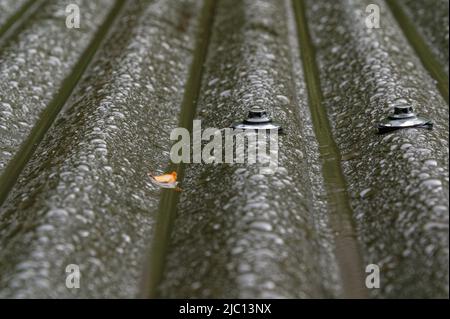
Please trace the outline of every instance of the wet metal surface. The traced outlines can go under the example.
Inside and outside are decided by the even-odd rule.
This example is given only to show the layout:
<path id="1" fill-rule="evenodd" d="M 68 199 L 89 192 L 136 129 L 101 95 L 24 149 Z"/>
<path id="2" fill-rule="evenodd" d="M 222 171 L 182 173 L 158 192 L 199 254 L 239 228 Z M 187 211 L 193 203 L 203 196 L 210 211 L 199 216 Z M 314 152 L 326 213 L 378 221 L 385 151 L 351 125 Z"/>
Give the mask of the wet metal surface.
<path id="1" fill-rule="evenodd" d="M 440 36 L 436 36 L 441 40 L 434 42 L 439 42 L 439 46 L 435 43 L 431 44 L 435 38 L 429 35 L 424 35 L 421 29 L 416 25 L 415 20 L 406 13 L 408 10 L 402 7 L 398 1 L 392 0 L 386 0 L 386 3 L 400 26 L 403 33 L 415 51 L 417 55 L 426 69 L 436 81 L 436 85 L 446 102 L 449 103 L 448 59 L 448 1 L 446 6 L 446 10 L 442 11 L 443 3 L 434 1 L 434 10 L 440 11 L 438 20 L 429 20 L 434 24 L 439 25 L 440 30 L 432 29 Z M 447 39 L 446 50 L 442 40 L 446 36 Z M 437 46 L 445 52 L 437 54 Z M 447 15 L 447 19 L 442 19 L 443 15 Z M 447 57 L 444 61 L 442 58 L 443 55 Z M 425 28 L 430 30 L 430 27 Z"/>
<path id="2" fill-rule="evenodd" d="M 145 256 L 159 199 L 160 188 L 151 184 L 147 172 L 161 172 L 169 162 L 169 132 L 176 125 L 179 107 L 190 61 L 199 3 L 192 1 L 165 1 L 128 1 L 112 33 L 69 102 L 63 114 L 51 129 L 27 167 L 0 213 L 0 297 L 132 297 L 137 295 Z M 78 264 L 83 277 L 80 289 L 69 290 L 65 286 L 65 267 L 69 264 Z"/>
<path id="3" fill-rule="evenodd" d="M 293 298 L 354 297 L 358 298 L 449 297 L 449 212 L 448 1 L 378 0 L 203 0 L 52 0 L 39 2 L 0 0 L 0 297 L 103 298 L 160 297 L 195 298 L 204 297 Z M 278 164 L 228 162 L 225 142 L 221 154 L 203 152 L 203 163 L 174 164 L 170 159 L 172 129 L 179 126 L 200 134 L 192 119 L 201 120 L 201 129 L 216 128 L 222 133 L 247 118 L 246 125 L 252 125 L 257 120 L 282 126 L 284 134 L 278 134 Z M 378 135 L 378 123 L 404 110 L 406 106 L 433 124 L 433 129 L 407 128 Z M 65 8 L 70 2 L 80 5 L 81 29 L 67 29 Z M 380 267 L 380 289 L 365 289 L 365 270 L 370 263 Z M 81 274 L 80 289 L 66 288 L 67 265 L 78 264 Z M 379 5 L 381 29 L 366 26 L 367 5 Z M 258 157 L 269 162 L 274 152 L 271 138 L 264 135 L 269 152 Z M 268 122 L 261 111 L 247 115 L 255 106 L 264 109 L 273 122 Z M 191 146 L 197 160 L 202 151 Z M 171 177 L 166 184 L 161 177 L 169 172 Z M 256 137 L 262 130 L 246 136 Z"/>
<path id="4" fill-rule="evenodd" d="M 419 1 L 413 0 L 397 0 L 397 2 L 416 26 L 417 30 L 439 61 L 446 72 L 448 78 L 449 72 L 449 0 L 443 0 Z"/>
<path id="5" fill-rule="evenodd" d="M 323 101 L 323 95 L 321 91 L 318 67 L 315 57 L 315 52 L 307 22 L 305 5 L 303 1 L 297 1 L 292 3 L 296 17 L 299 43 L 300 41 L 301 56 L 304 68 L 306 84 L 308 91 L 308 99 L 315 136 L 318 142 L 321 161 L 322 174 L 327 195 L 327 209 L 330 216 L 330 222 L 335 238 L 335 253 L 339 266 L 343 288 L 342 298 L 362 298 L 367 296 L 366 288 L 363 284 L 363 267 L 355 234 L 354 226 L 347 188 L 340 161 L 341 155 L 333 136 L 325 107 Z"/>
<path id="6" fill-rule="evenodd" d="M 380 289 L 371 289 L 371 295 L 381 297 L 444 297 L 448 295 L 448 106 L 402 34 L 395 24 L 392 16 L 383 2 L 376 2 L 381 8 L 385 26 L 379 29 L 368 29 L 364 23 L 364 10 L 371 1 L 356 1 L 349 0 L 341 2 L 307 1 L 308 20 L 315 46 L 325 104 L 337 143 L 343 155 L 343 170 L 346 177 L 363 257 L 366 264 L 376 264 L 380 266 L 383 284 Z M 374 127 L 395 105 L 404 104 L 405 100 L 413 106 L 414 110 L 432 120 L 434 124 L 434 130 L 412 129 L 401 130 L 385 136 L 374 134 Z"/>
<path id="7" fill-rule="evenodd" d="M 95 33 L 114 3 L 109 0 L 85 1 L 52 0 L 48 1 L 33 14 L 13 37 L 8 38 L 7 42 L 2 44 L 0 52 L 0 135 L 2 141 L 0 151 L 0 173 L 2 173 L 6 165 L 17 152 L 46 107 L 59 91 L 67 88 L 62 87 L 64 79 L 68 76 L 93 38 Z M 73 2 L 83 7 L 83 23 L 79 29 L 70 29 L 65 26 L 66 15 L 65 10 L 67 5 Z"/>
<path id="8" fill-rule="evenodd" d="M 2 0 L 4 1 L 0 1 L 0 36 L 13 21 L 17 17 L 17 13 L 20 13 L 22 8 L 29 2 L 31 1 L 27 0 Z"/>
<path id="9" fill-rule="evenodd" d="M 161 297 L 322 297 L 335 295 L 340 289 L 337 279 L 336 263 L 333 256 L 332 239 L 327 223 L 317 147 L 314 141 L 308 109 L 304 100 L 305 92 L 299 58 L 296 54 L 293 20 L 286 21 L 288 4 L 279 7 L 270 1 L 219 1 L 217 5 L 215 18 L 199 101 L 197 119 L 201 119 L 204 127 L 226 128 L 237 118 L 243 118 L 252 105 L 263 105 L 287 130 L 287 135 L 280 137 L 280 166 L 274 174 L 259 174 L 260 165 L 231 164 L 188 164 L 173 230 L 164 279 L 158 291 Z"/>

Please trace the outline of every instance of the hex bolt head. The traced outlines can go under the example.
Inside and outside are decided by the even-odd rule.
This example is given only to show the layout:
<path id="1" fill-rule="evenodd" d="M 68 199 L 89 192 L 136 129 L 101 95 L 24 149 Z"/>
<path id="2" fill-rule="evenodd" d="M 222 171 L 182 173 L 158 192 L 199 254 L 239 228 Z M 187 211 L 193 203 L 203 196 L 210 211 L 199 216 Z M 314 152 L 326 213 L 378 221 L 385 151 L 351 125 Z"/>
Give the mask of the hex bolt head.
<path id="1" fill-rule="evenodd" d="M 253 107 L 249 110 L 248 115 L 244 122 L 251 124 L 269 123 L 271 120 L 268 115 L 266 111 L 262 108 L 258 106 L 254 106 L 256 107 Z"/>
<path id="2" fill-rule="evenodd" d="M 413 113 L 413 108 L 410 106 L 402 107 L 396 106 L 394 109 L 394 114 L 389 117 L 392 118 L 408 118 L 416 116 L 414 112 Z"/>
<path id="3" fill-rule="evenodd" d="M 378 129 L 379 133 L 385 133 L 393 131 L 398 129 L 409 128 L 421 128 L 432 129 L 433 124 L 432 124 L 431 120 L 421 117 L 417 116 L 413 111 L 412 107 L 408 105 L 399 105 L 394 107 L 394 113 L 386 118 L 385 120 L 378 125 Z"/>
<path id="4" fill-rule="evenodd" d="M 246 120 L 245 118 L 242 122 L 233 124 L 232 127 L 233 129 L 252 130 L 276 130 L 281 131 L 282 129 L 280 125 L 272 122 L 272 119 L 268 115 L 266 110 L 259 106 L 254 106 L 249 110 Z"/>

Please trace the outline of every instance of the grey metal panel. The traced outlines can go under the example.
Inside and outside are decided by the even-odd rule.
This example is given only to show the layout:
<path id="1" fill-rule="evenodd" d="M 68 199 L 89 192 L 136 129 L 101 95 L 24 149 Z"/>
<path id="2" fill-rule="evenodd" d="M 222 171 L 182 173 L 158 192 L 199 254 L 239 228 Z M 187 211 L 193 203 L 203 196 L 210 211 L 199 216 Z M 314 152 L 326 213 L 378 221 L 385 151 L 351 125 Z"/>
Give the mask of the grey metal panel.
<path id="1" fill-rule="evenodd" d="M 0 216 L 0 297 L 137 297 L 146 252 L 159 199 L 160 190 L 149 183 L 147 172 L 163 170 L 168 163 L 169 132 L 176 124 L 183 91 L 192 55 L 200 2 L 194 1 L 127 1 L 126 7 L 110 35 L 64 110 L 39 147 L 2 209 Z M 65 285 L 66 276 L 65 269 L 68 264 L 79 264 L 82 276 L 80 289 L 67 289 Z"/>
<path id="2" fill-rule="evenodd" d="M 417 30 L 422 36 L 423 38 L 444 68 L 448 78 L 449 72 L 449 0 L 431 0 L 425 1 L 403 0 L 397 0 L 399 3 L 416 26 Z"/>
<path id="3" fill-rule="evenodd" d="M 16 153 L 45 108 L 60 90 L 68 89 L 61 87 L 64 80 L 70 73 L 93 38 L 98 28 L 115 2 L 108 0 L 86 1 L 52 0 L 44 3 L 24 24 L 20 29 L 3 43 L 0 52 L 0 136 L 2 141 L 0 151 L 0 174 L 4 171 L 5 166 Z M 71 3 L 78 4 L 81 8 L 81 20 L 80 29 L 70 29 L 66 27 L 66 6 Z"/>
<path id="4" fill-rule="evenodd" d="M 324 101 L 337 143 L 343 155 L 343 168 L 350 194 L 362 254 L 366 264 L 378 264 L 381 269 L 382 286 L 371 291 L 372 296 L 385 297 L 448 297 L 448 107 L 428 74 L 401 32 L 385 4 L 380 1 L 348 1 L 328 2 L 307 1 L 309 23 L 316 50 Z M 386 135 L 376 135 L 375 125 L 385 117 L 396 103 L 403 103 L 402 98 L 411 104 L 417 112 L 431 118 L 435 125 L 433 130 L 409 129 L 399 131 Z M 364 22 L 366 16 L 365 7 L 371 3 L 376 3 L 382 10 L 382 29 L 368 29 Z"/>
<path id="5" fill-rule="evenodd" d="M 394 9 L 381 0 L 303 1 L 242 0 L 127 1 L 115 24 L 105 23 L 118 12 L 115 0 L 83 1 L 47 0 L 26 19 L 19 19 L 23 2 L 2 0 L 0 4 L 0 31 L 3 35 L 0 55 L 0 203 L 6 200 L 0 208 L 0 297 L 136 297 L 151 286 L 151 296 L 174 297 L 389 297 L 448 297 L 448 103 L 448 83 L 448 11 L 448 2 L 398 1 L 422 39 L 420 51 Z M 280 136 L 279 169 L 273 174 L 263 175 L 259 169 L 268 164 L 188 164 L 180 166 L 181 193 L 160 189 L 151 183 L 146 173 L 160 173 L 175 167 L 170 164 L 170 131 L 178 125 L 188 126 L 191 115 L 202 120 L 203 127 L 224 128 L 244 118 L 249 107 L 256 105 L 266 108 L 286 132 Z M 434 130 L 406 129 L 379 136 L 375 127 L 397 105 L 407 103 L 434 122 Z M 65 5 L 76 1 L 81 9 L 81 31 L 65 28 Z M 365 265 L 374 263 L 381 267 L 381 288 L 369 290 L 363 286 Z M 66 289 L 66 265 L 79 264 L 82 276 L 80 289 Z M 368 29 L 365 23 L 369 3 L 381 7 L 381 29 Z M 426 58 L 434 55 L 446 69 L 447 80 L 439 68 L 431 71 Z M 210 31 L 204 18 L 210 3 L 216 3 Z M 96 53 L 92 65 L 79 67 L 87 52 Z M 55 122 L 49 117 L 45 126 L 39 123 L 51 108 L 55 116 L 64 104 Z M 110 28 L 102 46 L 103 28 Z M 14 29 L 8 28 L 14 20 L 21 22 Z"/>
<path id="6" fill-rule="evenodd" d="M 305 90 L 292 17 L 288 18 L 289 2 L 286 6 L 270 1 L 220 1 L 217 5 L 214 25 L 199 100 L 197 118 L 202 120 L 202 127 L 226 128 L 238 119 L 244 118 L 249 108 L 255 105 L 264 106 L 284 128 L 287 135 L 280 136 L 279 155 L 279 169 L 273 174 L 261 174 L 260 169 L 268 164 L 188 164 L 168 255 L 165 275 L 159 290 L 161 297 L 266 298 L 298 298 L 331 296 L 339 291 L 338 274 L 333 253 L 333 237 L 329 228 L 323 199 L 324 193 L 320 172 L 317 144 L 313 135 Z"/>
<path id="7" fill-rule="evenodd" d="M 28 1 L 26 0 L 1 0 L 0 3 L 0 31 L 4 25 L 9 21 L 7 20 L 14 18 L 15 14 L 19 11 L 21 7 L 25 5 Z"/>

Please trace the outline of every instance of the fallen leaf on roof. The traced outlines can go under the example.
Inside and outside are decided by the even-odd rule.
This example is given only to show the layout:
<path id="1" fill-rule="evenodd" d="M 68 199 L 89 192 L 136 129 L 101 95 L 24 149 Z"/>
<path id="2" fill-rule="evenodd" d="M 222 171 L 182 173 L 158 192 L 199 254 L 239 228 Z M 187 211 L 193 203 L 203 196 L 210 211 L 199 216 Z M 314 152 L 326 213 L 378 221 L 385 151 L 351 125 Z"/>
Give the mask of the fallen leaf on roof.
<path id="1" fill-rule="evenodd" d="M 167 174 L 159 175 L 153 175 L 150 173 L 148 174 L 153 183 L 158 186 L 164 188 L 174 189 L 178 191 L 182 191 L 181 190 L 178 186 L 177 188 L 178 183 L 177 178 L 177 174 L 174 170 L 173 172 Z"/>

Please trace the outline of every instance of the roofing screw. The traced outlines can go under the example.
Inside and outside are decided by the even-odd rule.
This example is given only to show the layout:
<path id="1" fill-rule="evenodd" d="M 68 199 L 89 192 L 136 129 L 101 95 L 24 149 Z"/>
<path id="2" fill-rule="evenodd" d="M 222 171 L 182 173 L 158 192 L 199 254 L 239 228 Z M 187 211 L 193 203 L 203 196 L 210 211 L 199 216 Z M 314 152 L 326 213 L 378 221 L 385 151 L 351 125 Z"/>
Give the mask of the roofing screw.
<path id="1" fill-rule="evenodd" d="M 428 119 L 418 116 L 413 112 L 413 108 L 410 106 L 403 105 L 401 106 L 396 106 L 394 109 L 394 113 L 388 117 L 382 122 L 378 125 L 378 129 L 379 133 L 385 133 L 390 132 L 394 130 L 405 128 L 421 128 L 432 129 L 433 123 Z"/>
<path id="2" fill-rule="evenodd" d="M 252 130 L 275 130 L 282 131 L 281 125 L 274 123 L 265 110 L 259 106 L 254 106 L 249 110 L 247 118 L 242 122 L 233 124 L 232 127 L 233 129 Z"/>

